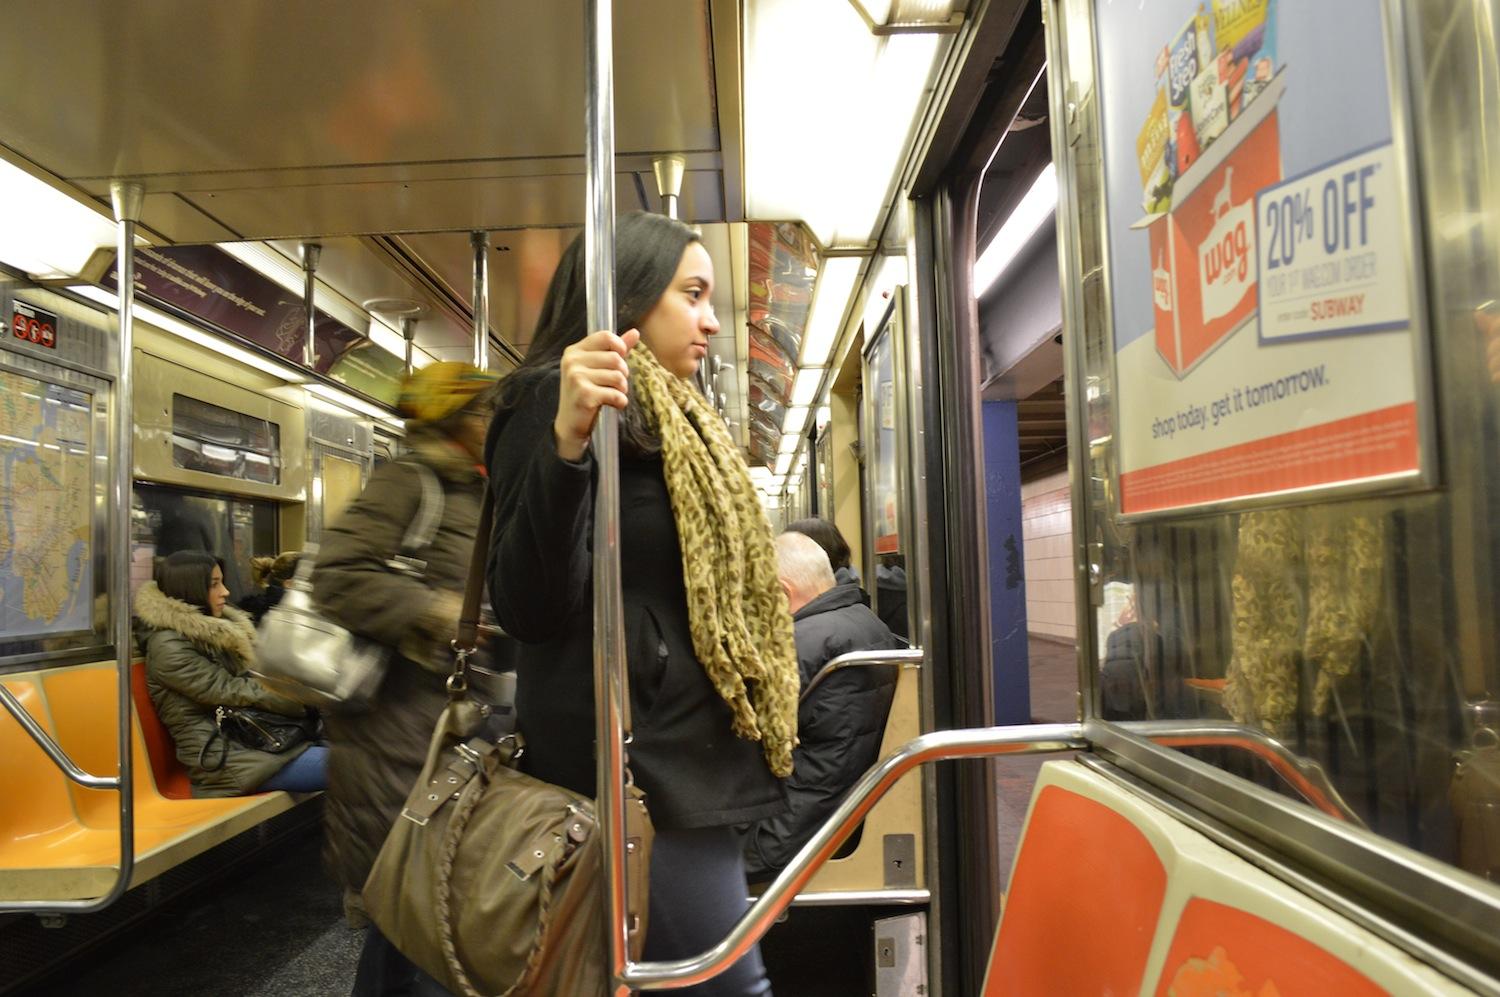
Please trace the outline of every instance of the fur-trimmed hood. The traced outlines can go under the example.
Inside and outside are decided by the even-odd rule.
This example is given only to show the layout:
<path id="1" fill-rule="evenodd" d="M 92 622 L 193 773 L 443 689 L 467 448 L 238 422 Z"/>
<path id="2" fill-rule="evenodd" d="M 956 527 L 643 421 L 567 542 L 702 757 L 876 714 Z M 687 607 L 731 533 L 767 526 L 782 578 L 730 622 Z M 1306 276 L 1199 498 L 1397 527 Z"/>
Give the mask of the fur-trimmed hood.
<path id="1" fill-rule="evenodd" d="M 154 581 L 141 586 L 135 601 L 135 615 L 142 626 L 151 630 L 171 630 L 200 647 L 227 651 L 246 667 L 255 660 L 254 649 L 255 628 L 249 615 L 230 605 L 225 606 L 221 618 L 208 615 L 189 603 L 164 595 Z"/>

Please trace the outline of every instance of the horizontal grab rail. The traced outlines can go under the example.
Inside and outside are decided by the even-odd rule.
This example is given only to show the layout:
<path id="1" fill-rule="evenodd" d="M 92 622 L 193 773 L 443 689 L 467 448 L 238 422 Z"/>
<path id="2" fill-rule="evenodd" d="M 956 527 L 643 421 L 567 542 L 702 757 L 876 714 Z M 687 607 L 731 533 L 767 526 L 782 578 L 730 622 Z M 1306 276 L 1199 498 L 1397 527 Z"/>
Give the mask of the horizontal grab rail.
<path id="1" fill-rule="evenodd" d="M 911 664 L 921 665 L 924 659 L 924 652 L 917 648 L 862 651 L 847 652 L 834 658 L 827 662 L 801 692 L 799 698 L 804 699 L 827 678 L 837 671 L 850 667 L 866 667 Z"/>
<path id="2" fill-rule="evenodd" d="M 117 789 L 122 785 L 119 776 L 97 776 L 82 770 L 36 721 L 10 690 L 0 684 L 0 702 L 60 770 L 73 781 L 85 787 L 96 789 Z"/>
<path id="3" fill-rule="evenodd" d="M 1216 722 L 1206 723 L 1168 720 L 1121 722 L 1118 727 L 1165 747 L 1177 748 L 1198 747 L 1233 747 L 1247 751 L 1263 760 L 1312 805 L 1332 817 L 1364 828 L 1364 822 L 1342 797 L 1320 764 L 1297 754 L 1261 730 L 1233 723 Z"/>
<path id="4" fill-rule="evenodd" d="M 906 744 L 865 773 L 836 811 L 718 945 L 696 957 L 676 961 L 627 963 L 622 982 L 638 990 L 679 989 L 708 979 L 743 956 L 770 927 L 817 871 L 847 838 L 884 794 L 906 773 L 923 764 L 944 760 L 991 757 L 1008 754 L 1054 753 L 1086 749 L 1082 724 L 1072 723 L 942 731 L 924 734 Z"/>

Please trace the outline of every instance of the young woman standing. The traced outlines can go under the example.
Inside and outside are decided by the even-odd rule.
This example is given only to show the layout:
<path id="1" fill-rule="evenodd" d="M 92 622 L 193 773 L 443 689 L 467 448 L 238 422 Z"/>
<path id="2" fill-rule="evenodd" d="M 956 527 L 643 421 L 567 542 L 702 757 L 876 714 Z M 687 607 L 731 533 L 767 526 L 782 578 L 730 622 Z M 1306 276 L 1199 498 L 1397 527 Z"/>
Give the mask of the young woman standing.
<path id="1" fill-rule="evenodd" d="M 591 526 L 595 472 L 588 436 L 603 405 L 620 409 L 621 564 L 633 733 L 627 756 L 656 828 L 645 957 L 654 961 L 695 955 L 720 940 L 746 907 L 746 886 L 737 825 L 782 812 L 796 731 L 798 679 L 790 615 L 778 582 L 770 531 L 745 466 L 721 419 L 689 382 L 719 326 L 711 302 L 713 263 L 693 230 L 664 216 L 636 213 L 620 217 L 616 230 L 617 332 L 587 330 L 582 236 L 567 249 L 549 288 L 526 363 L 506 381 L 486 452 L 498 508 L 488 574 L 493 606 L 503 628 L 519 641 L 517 709 L 531 775 L 595 796 Z M 722 976 L 683 993 L 762 996 L 771 992 L 758 952 L 753 950 Z"/>

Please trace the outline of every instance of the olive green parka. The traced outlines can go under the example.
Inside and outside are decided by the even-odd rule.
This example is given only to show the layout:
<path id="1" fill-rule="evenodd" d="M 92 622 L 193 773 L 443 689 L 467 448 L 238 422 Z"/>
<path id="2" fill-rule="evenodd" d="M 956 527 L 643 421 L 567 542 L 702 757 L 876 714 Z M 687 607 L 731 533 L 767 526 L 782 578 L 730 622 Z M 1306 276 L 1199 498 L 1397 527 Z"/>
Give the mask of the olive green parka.
<path id="1" fill-rule="evenodd" d="M 447 702 L 445 681 L 453 663 L 448 641 L 454 636 L 485 483 L 476 462 L 443 434 L 419 426 L 408 433 L 410 454 L 377 467 L 360 495 L 323 534 L 312 579 L 314 601 L 324 613 L 350 630 L 397 649 L 370 710 L 358 713 L 335 713 L 324 717 L 331 749 L 325 814 L 326 860 L 335 878 L 348 889 L 361 890 L 374 860 L 420 772 L 438 718 Z M 392 571 L 385 563 L 398 552 L 403 535 L 421 507 L 422 479 L 412 460 L 433 470 L 443 489 L 443 511 L 432 543 L 418 555 L 427 563 L 421 578 Z"/>
<path id="2" fill-rule="evenodd" d="M 251 793 L 309 747 L 308 743 L 279 754 L 256 751 L 229 740 L 224 745 L 224 764 L 211 771 L 199 762 L 205 745 L 216 733 L 214 711 L 217 706 L 254 707 L 294 717 L 304 716 L 304 706 L 268 690 L 245 670 L 254 660 L 254 626 L 246 613 L 227 605 L 221 617 L 211 616 L 189 603 L 164 595 L 153 581 L 140 588 L 135 603 L 137 638 L 147 663 L 147 687 L 158 714 L 173 739 L 178 759 L 188 771 L 195 797 L 220 797 Z M 215 743 L 208 754 L 215 763 L 219 757 L 221 744 Z"/>

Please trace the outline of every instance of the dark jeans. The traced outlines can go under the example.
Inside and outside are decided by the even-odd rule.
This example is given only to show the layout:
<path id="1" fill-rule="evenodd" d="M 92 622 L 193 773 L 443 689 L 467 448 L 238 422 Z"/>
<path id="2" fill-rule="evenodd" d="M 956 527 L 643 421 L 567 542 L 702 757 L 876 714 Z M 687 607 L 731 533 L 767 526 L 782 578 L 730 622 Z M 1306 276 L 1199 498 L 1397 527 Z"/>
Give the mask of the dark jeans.
<path id="1" fill-rule="evenodd" d="M 359 960 L 351 997 L 452 997 L 447 990 L 408 959 L 372 925 L 368 928 Z"/>
<path id="2" fill-rule="evenodd" d="M 328 747 L 321 744 L 314 744 L 257 787 L 257 792 L 280 790 L 292 792 L 311 792 L 327 790 Z"/>
<path id="3" fill-rule="evenodd" d="M 731 827 L 684 830 L 657 830 L 653 846 L 650 881 L 649 920 L 644 956 L 648 961 L 677 959 L 697 955 L 720 942 L 747 908 L 747 891 L 740 835 Z M 758 948 L 753 948 L 734 965 L 710 981 L 672 993 L 702 997 L 770 997 L 772 992 Z"/>

